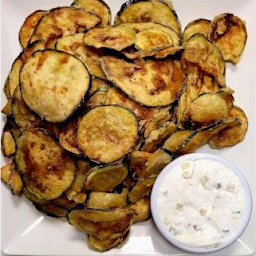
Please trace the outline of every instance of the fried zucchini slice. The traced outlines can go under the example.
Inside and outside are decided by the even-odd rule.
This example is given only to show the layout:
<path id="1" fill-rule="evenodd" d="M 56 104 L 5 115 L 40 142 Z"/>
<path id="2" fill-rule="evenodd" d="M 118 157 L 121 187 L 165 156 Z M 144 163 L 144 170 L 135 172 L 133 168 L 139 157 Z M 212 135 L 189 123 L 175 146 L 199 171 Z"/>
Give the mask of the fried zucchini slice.
<path id="1" fill-rule="evenodd" d="M 135 184 L 135 182 L 133 178 L 129 175 L 128 175 L 124 180 L 122 184 L 125 189 L 126 187 L 129 191 Z"/>
<path id="2" fill-rule="evenodd" d="M 128 170 L 127 167 L 121 164 L 121 165 L 99 166 L 94 167 L 96 168 L 91 169 L 89 173 L 85 182 L 85 188 L 86 190 L 90 190 L 98 192 L 105 192 L 113 190 L 117 185 L 121 184 L 128 174 Z"/>
<path id="3" fill-rule="evenodd" d="M 4 115 L 11 115 L 12 114 L 11 107 L 11 102 L 9 99 L 6 104 L 1 111 Z"/>
<path id="4" fill-rule="evenodd" d="M 24 187 L 22 193 L 23 191 L 23 195 L 29 200 L 34 203 L 39 204 L 47 204 L 50 202 L 47 200 L 43 199 L 39 199 L 38 197 L 31 193 L 29 191 L 26 187 Z"/>
<path id="5" fill-rule="evenodd" d="M 240 124 L 241 123 L 240 119 L 236 118 L 229 118 L 219 122 L 216 122 L 211 129 L 205 130 L 197 131 L 189 137 L 181 144 L 179 148 L 175 153 L 177 155 L 189 154 L 195 151 L 200 147 L 206 144 L 210 139 L 213 136 L 222 130 L 229 126 L 236 126 Z"/>
<path id="6" fill-rule="evenodd" d="M 182 118 L 181 122 L 182 126 L 186 129 L 200 129 L 209 126 L 214 123 L 228 117 L 229 110 L 225 100 L 221 98 L 218 94 L 212 93 L 203 93 L 193 100 L 186 109 Z"/>
<path id="7" fill-rule="evenodd" d="M 16 169 L 15 164 L 12 162 L 11 162 L 2 167 L 1 168 L 1 178 L 4 183 L 9 187 L 13 195 L 19 195 L 21 192 L 23 188 L 23 183 L 19 173 Z"/>
<path id="8" fill-rule="evenodd" d="M 127 206 L 127 200 L 128 190 L 123 188 L 122 193 L 116 193 L 96 192 L 91 192 L 89 196 L 89 198 L 86 205 L 88 208 L 103 209 L 109 209 L 114 208 L 123 207 Z"/>
<path id="9" fill-rule="evenodd" d="M 49 204 L 51 203 L 45 204 L 41 204 L 33 203 L 37 210 L 41 211 L 42 212 L 48 216 L 57 218 L 66 219 L 67 211 L 67 210 L 54 204 Z"/>
<path id="10" fill-rule="evenodd" d="M 132 224 L 133 220 L 133 211 L 128 208 L 115 208 L 117 209 L 100 210 L 92 209 L 72 210 L 68 215 L 68 220 L 70 224 L 74 226 L 81 231 L 95 236 L 97 238 L 102 240 L 105 239 L 113 239 L 125 235 L 129 230 Z"/>
<path id="11" fill-rule="evenodd" d="M 180 22 L 176 13 L 170 3 L 165 2 L 161 1 L 145 1 L 139 0 L 141 1 L 128 1 L 122 5 L 120 10 L 117 14 L 115 18 L 115 24 L 125 23 L 142 22 L 151 22 L 160 24 L 172 28 L 179 36 L 181 33 L 181 27 Z"/>
<path id="12" fill-rule="evenodd" d="M 127 61 L 110 56 L 103 57 L 102 68 L 106 75 L 108 80 L 112 82 L 117 87 L 127 94 L 132 99 L 143 105 L 151 107 L 166 106 L 170 104 L 176 100 L 180 94 L 183 84 L 183 74 L 179 62 L 168 59 L 164 60 L 147 60 L 140 64 L 129 63 Z"/>
<path id="13" fill-rule="evenodd" d="M 156 179 L 155 175 L 154 177 L 150 177 L 139 180 L 128 194 L 128 198 L 131 203 L 133 203 L 137 201 L 145 196 L 149 195 L 151 192 L 153 186 Z"/>
<path id="14" fill-rule="evenodd" d="M 28 43 L 33 33 L 35 28 L 39 21 L 43 16 L 46 12 L 47 11 L 41 10 L 37 10 L 29 15 L 25 20 L 23 24 L 20 29 L 19 34 L 19 40 L 22 47 L 24 50 L 28 45 Z"/>
<path id="15" fill-rule="evenodd" d="M 3 130 L 1 141 L 2 151 L 5 157 L 10 157 L 14 155 L 16 151 L 16 144 L 12 134 L 10 130 L 6 129 Z"/>
<path id="16" fill-rule="evenodd" d="M 78 125 L 81 119 L 80 115 L 79 117 L 76 117 L 69 120 L 62 128 L 59 135 L 59 141 L 61 146 L 65 149 L 72 153 L 77 155 L 81 155 L 82 153 L 77 144 L 77 135 Z"/>
<path id="17" fill-rule="evenodd" d="M 88 243 L 91 248 L 95 249 L 100 252 L 103 252 L 109 250 L 113 248 L 119 244 L 123 241 L 123 237 L 119 237 L 112 239 L 104 239 L 102 240 L 97 238 L 93 235 L 88 235 Z"/>
<path id="18" fill-rule="evenodd" d="M 57 40 L 55 47 L 58 50 L 66 52 L 71 54 L 80 59 L 86 66 L 90 74 L 97 77 L 104 79 L 106 78 L 105 75 L 102 70 L 100 65 L 101 57 L 104 53 L 102 49 L 97 49 L 93 47 L 87 46 L 83 43 L 83 41 L 84 33 L 77 33 L 77 34 L 66 36 L 61 38 Z"/>
<path id="19" fill-rule="evenodd" d="M 157 150 L 158 147 L 162 146 L 163 142 L 165 141 L 167 137 L 172 136 L 170 135 L 177 131 L 177 125 L 173 122 L 165 122 L 160 128 L 156 130 L 153 130 L 145 140 L 141 148 L 142 151 L 144 151 L 152 153 Z"/>
<path id="20" fill-rule="evenodd" d="M 133 211 L 134 209 L 134 213 L 133 222 L 135 223 L 142 222 L 148 220 L 150 217 L 150 200 L 148 196 L 146 196 L 129 205 L 129 206 Z"/>
<path id="21" fill-rule="evenodd" d="M 209 30 L 211 22 L 212 21 L 205 19 L 200 19 L 202 18 L 198 19 L 197 19 L 187 24 L 187 25 L 184 30 L 183 35 L 183 44 L 185 44 L 189 38 L 195 34 L 199 33 L 205 36 L 206 38 L 208 35 Z"/>
<path id="22" fill-rule="evenodd" d="M 111 106 L 100 106 L 91 110 L 84 116 L 79 124 L 77 135 L 78 146 L 87 157 L 93 161 L 103 163 L 111 163 L 121 158 L 127 154 L 136 143 L 138 135 L 138 126 L 136 118 L 132 112 L 122 107 L 113 105 Z"/>
<path id="23" fill-rule="evenodd" d="M 106 105 L 109 105 L 107 104 L 106 104 L 107 92 L 107 91 L 100 89 L 96 91 L 89 99 L 86 103 L 85 106 L 87 109 L 91 109 L 99 106 Z"/>
<path id="24" fill-rule="evenodd" d="M 188 39 L 184 47 L 184 51 L 182 55 L 182 63 L 186 62 L 193 63 L 197 64 L 202 70 L 212 75 L 220 86 L 225 86 L 225 62 L 219 49 L 202 35 L 197 33 Z"/>
<path id="25" fill-rule="evenodd" d="M 223 129 L 213 136 L 211 138 L 209 141 L 209 145 L 213 148 L 221 149 L 222 148 L 231 146 L 235 145 L 243 140 L 247 131 L 248 127 L 248 120 L 244 111 L 240 108 L 234 105 L 229 114 L 229 117 L 233 118 L 237 118 L 241 120 L 240 124 L 235 126 L 233 125 L 228 126 L 227 128 Z"/>
<path id="26" fill-rule="evenodd" d="M 233 108 L 234 98 L 234 96 L 233 95 L 235 91 L 232 89 L 228 87 L 224 87 L 222 88 L 218 91 L 216 92 L 225 100 L 228 107 L 229 111 Z"/>
<path id="27" fill-rule="evenodd" d="M 53 204 L 57 206 L 67 210 L 71 210 L 75 208 L 78 204 L 78 203 L 68 199 L 65 193 L 64 192 L 61 196 L 55 199 L 50 201 Z"/>
<path id="28" fill-rule="evenodd" d="M 105 80 L 94 77 L 92 77 L 91 82 L 91 84 L 90 89 L 88 94 L 90 95 L 88 96 L 92 96 L 95 93 L 100 91 L 104 92 L 108 92 L 109 88 L 109 85 L 107 81 Z"/>
<path id="29" fill-rule="evenodd" d="M 12 116 L 8 116 L 7 119 L 7 120 L 4 130 L 9 131 L 10 131 L 15 141 L 16 141 L 19 136 L 20 136 L 21 132 L 20 128 L 17 125 L 14 120 Z"/>
<path id="30" fill-rule="evenodd" d="M 101 22 L 97 24 L 97 27 L 105 27 L 109 25 L 110 25 L 111 19 L 111 11 L 109 7 L 104 1 L 100 0 L 75 0 L 72 4 L 72 6 L 79 8 L 83 8 L 86 10 L 88 10 L 94 13 L 99 17 L 101 18 Z"/>
<path id="31" fill-rule="evenodd" d="M 77 203 L 84 203 L 87 197 L 85 193 L 83 193 L 83 190 L 86 178 L 88 173 L 90 169 L 90 165 L 87 161 L 81 160 L 77 160 L 77 169 L 76 173 L 75 178 L 68 190 L 65 193 L 67 197 L 70 201 L 72 200 Z"/>
<path id="32" fill-rule="evenodd" d="M 146 51 L 150 51 L 159 50 L 169 46 L 172 46 L 173 44 L 172 38 L 166 33 L 160 30 L 153 29 L 149 29 L 140 32 L 136 34 L 136 39 L 135 44 L 134 44 L 137 49 L 145 52 Z"/>
<path id="33" fill-rule="evenodd" d="M 143 106 L 142 106 L 136 102 L 127 97 L 122 93 L 112 86 L 107 92 L 106 97 L 105 104 L 108 105 L 119 105 L 125 107 L 129 109 L 133 112 L 135 113 L 139 120 L 149 120 L 159 113 L 162 113 L 163 111 L 157 108 L 151 108 Z"/>
<path id="34" fill-rule="evenodd" d="M 89 87 L 90 81 L 90 76 L 86 68 L 80 60 L 73 56 L 67 53 L 54 50 L 45 50 L 43 51 L 37 51 L 31 56 L 23 67 L 20 74 L 20 82 L 22 95 L 23 99 L 30 109 L 37 113 L 41 118 L 51 122 L 63 122 L 75 111 L 84 97 Z"/>
<path id="35" fill-rule="evenodd" d="M 134 31 L 130 28 L 126 26 L 120 25 L 118 26 L 111 26 L 103 28 L 94 28 L 89 30 L 85 35 L 83 41 L 85 45 L 92 46 L 96 48 L 106 48 L 113 49 L 119 51 L 120 51 L 134 44 L 136 39 L 136 35 Z"/>
<path id="36" fill-rule="evenodd" d="M 194 134 L 196 133 L 196 131 L 188 130 L 178 130 L 173 134 L 164 142 L 163 147 L 165 149 L 169 151 L 170 152 L 175 153 L 180 147 L 184 142 L 185 141 Z"/>
<path id="37" fill-rule="evenodd" d="M 210 26 L 208 38 L 212 42 L 218 47 L 222 54 L 225 61 L 232 62 L 234 64 L 238 63 L 245 46 L 247 39 L 247 34 L 246 27 L 243 21 L 237 16 L 233 14 L 229 13 L 225 13 L 215 16 Z"/>
<path id="38" fill-rule="evenodd" d="M 14 92 L 11 103 L 11 107 L 13 116 L 17 125 L 21 128 L 25 130 L 31 129 L 42 125 L 42 121 L 37 114 L 30 110 L 23 100 L 19 86 L 17 86 Z"/>
<path id="39" fill-rule="evenodd" d="M 70 186 L 74 179 L 74 175 L 76 170 L 75 162 L 65 150 L 61 148 L 55 140 L 41 130 L 39 129 L 32 129 L 32 130 L 23 132 L 21 136 L 17 140 L 17 150 L 15 156 L 15 161 L 19 170 L 23 176 L 23 180 L 28 190 L 39 198 L 49 200 L 57 198 Z"/>
<path id="40" fill-rule="evenodd" d="M 60 7 L 49 10 L 38 23 L 30 39 L 29 43 L 32 43 L 38 40 L 45 40 L 47 47 L 52 47 L 53 49 L 57 39 L 65 36 L 87 31 L 89 29 L 97 25 L 101 20 L 98 16 L 90 12 L 80 8 L 70 7 Z"/>

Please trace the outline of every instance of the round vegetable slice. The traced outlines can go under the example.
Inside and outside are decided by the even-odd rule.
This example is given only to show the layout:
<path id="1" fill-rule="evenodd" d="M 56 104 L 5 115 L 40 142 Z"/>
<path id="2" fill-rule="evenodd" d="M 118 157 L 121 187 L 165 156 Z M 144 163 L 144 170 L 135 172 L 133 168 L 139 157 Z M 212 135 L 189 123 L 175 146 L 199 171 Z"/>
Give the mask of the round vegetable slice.
<path id="1" fill-rule="evenodd" d="M 21 71 L 20 76 L 20 82 L 22 95 L 26 104 L 42 118 L 50 122 L 63 122 L 72 114 L 82 101 L 89 87 L 90 81 L 90 76 L 84 64 L 77 58 L 67 53 L 53 50 L 36 51 L 28 60 Z"/>
<path id="2" fill-rule="evenodd" d="M 238 17 L 233 14 L 228 13 L 224 13 L 215 17 L 214 18 L 210 26 L 209 33 L 208 38 L 209 36 L 210 41 L 214 43 L 218 47 L 222 54 L 225 61 L 229 61 L 235 64 L 240 60 L 240 57 L 244 49 L 247 39 L 247 33 L 245 25 L 243 21 Z"/>
<path id="3" fill-rule="evenodd" d="M 76 7 L 83 8 L 86 10 L 90 10 L 91 11 L 101 18 L 101 21 L 98 25 L 97 23 L 97 27 L 104 27 L 110 24 L 111 20 L 111 11 L 109 7 L 104 1 L 100 0 L 75 0 L 72 4 L 72 6 Z"/>
<path id="4" fill-rule="evenodd" d="M 92 235 L 88 235 L 88 242 L 89 246 L 90 246 L 94 249 L 99 250 L 97 251 L 103 252 L 109 250 L 117 245 L 123 241 L 123 237 L 119 237 L 112 239 L 102 239 L 104 240 L 99 239 Z"/>
<path id="5" fill-rule="evenodd" d="M 109 105 L 111 106 L 102 106 L 96 107 L 90 111 L 84 116 L 79 124 L 77 135 L 77 141 L 79 147 L 87 157 L 94 161 L 102 163 L 111 163 L 121 158 L 127 154 L 135 144 L 138 136 L 138 124 L 135 115 L 129 110 L 119 106 Z"/>
<path id="6" fill-rule="evenodd" d="M 74 161 L 65 150 L 60 147 L 55 140 L 38 128 L 32 130 L 23 132 L 21 136 L 17 140 L 17 149 L 15 159 L 18 168 L 22 175 L 24 183 L 29 191 L 40 199 L 50 200 L 59 197 L 71 184 L 74 178 L 74 175 L 76 171 L 76 166 Z"/>
<path id="7" fill-rule="evenodd" d="M 190 103 L 185 111 L 181 121 L 181 123 L 185 129 L 197 129 L 206 127 L 216 122 L 228 117 L 229 110 L 225 100 L 217 94 L 213 93 L 203 93 L 197 97 Z"/>
<path id="8" fill-rule="evenodd" d="M 127 177 L 128 173 L 128 170 L 126 166 L 122 165 L 112 165 L 108 166 L 104 166 L 106 167 L 98 166 L 92 169 L 89 173 L 85 182 L 85 186 L 86 190 L 90 190 L 94 191 L 105 192 L 113 190 L 117 185 L 121 184 L 123 180 Z"/>

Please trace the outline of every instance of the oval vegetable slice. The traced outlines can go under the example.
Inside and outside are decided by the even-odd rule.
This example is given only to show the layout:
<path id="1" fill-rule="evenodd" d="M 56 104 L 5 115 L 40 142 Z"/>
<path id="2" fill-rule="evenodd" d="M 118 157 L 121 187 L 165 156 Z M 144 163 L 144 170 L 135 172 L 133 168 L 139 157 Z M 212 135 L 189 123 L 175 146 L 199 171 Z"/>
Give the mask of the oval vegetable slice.
<path id="1" fill-rule="evenodd" d="M 115 18 L 115 24 L 125 23 L 130 22 L 149 22 L 158 23 L 172 28 L 177 34 L 181 34 L 180 26 L 180 22 L 176 13 L 171 5 L 167 4 L 167 2 L 159 1 L 144 1 L 140 0 L 134 1 L 128 1 L 122 5 L 120 10 L 117 14 Z"/>
<path id="2" fill-rule="evenodd" d="M 30 39 L 29 43 L 32 43 L 38 40 L 44 40 L 48 47 L 53 47 L 57 39 L 67 35 L 71 35 L 80 32 L 84 32 L 93 27 L 101 21 L 99 17 L 94 14 L 83 9 L 72 7 L 58 7 L 51 10 L 44 15 L 37 25 Z"/>
<path id="3" fill-rule="evenodd" d="M 89 246 L 101 252 L 103 252 L 109 250 L 117 245 L 123 241 L 123 237 L 119 237 L 112 239 L 102 239 L 104 240 L 99 239 L 92 235 L 88 235 L 88 242 Z"/>
<path id="4" fill-rule="evenodd" d="M 113 239 L 125 235 L 129 230 L 133 220 L 133 211 L 128 208 L 117 208 L 115 209 L 103 210 L 89 209 L 75 210 L 71 211 L 68 215 L 68 219 L 69 223 L 77 228 L 81 231 L 90 234 L 94 235 L 97 239 Z"/>
<path id="5" fill-rule="evenodd" d="M 243 140 L 246 134 L 248 127 L 248 120 L 246 116 L 246 115 L 242 109 L 234 105 L 229 114 L 229 117 L 233 118 L 237 118 L 241 120 L 240 124 L 235 126 L 231 125 L 214 135 L 209 141 L 209 145 L 213 148 L 218 148 L 218 149 L 235 145 Z"/>
<path id="6" fill-rule="evenodd" d="M 183 74 L 179 62 L 168 59 L 164 60 L 146 60 L 140 64 L 134 64 L 118 58 L 110 56 L 103 57 L 102 67 L 106 75 L 108 80 L 112 82 L 115 86 L 119 88 L 131 98 L 143 105 L 152 107 L 169 105 L 177 99 L 183 86 Z"/>
<path id="7" fill-rule="evenodd" d="M 183 44 L 192 36 L 197 33 L 199 33 L 205 36 L 206 38 L 208 35 L 209 30 L 211 22 L 212 21 L 205 19 L 197 19 L 187 24 L 187 25 L 184 30 L 183 35 Z"/>
<path id="8" fill-rule="evenodd" d="M 148 196 L 145 196 L 139 200 L 129 205 L 129 206 L 133 211 L 134 209 L 134 223 L 136 223 L 148 220 L 150 217 L 150 200 Z"/>
<path id="9" fill-rule="evenodd" d="M 89 30 L 85 35 L 83 41 L 85 45 L 92 46 L 96 48 L 108 48 L 120 51 L 134 44 L 136 39 L 136 35 L 134 31 L 130 28 L 126 26 L 120 25 L 119 26 L 115 26 L 102 28 L 94 28 Z"/>
<path id="10" fill-rule="evenodd" d="M 80 8 L 84 8 L 85 10 L 89 10 L 94 13 L 101 18 L 101 21 L 98 25 L 97 23 L 97 27 L 105 27 L 108 25 L 110 25 L 111 19 L 111 11 L 109 7 L 104 1 L 100 0 L 75 0 L 72 4 L 72 6 Z"/>
<path id="11" fill-rule="evenodd" d="M 221 98 L 218 94 L 212 93 L 202 93 L 190 103 L 186 109 L 181 120 L 181 123 L 185 129 L 198 129 L 206 127 L 216 122 L 228 117 L 229 110 L 225 100 Z"/>
<path id="12" fill-rule="evenodd" d="M 77 34 L 66 36 L 57 40 L 55 47 L 57 50 L 64 51 L 73 55 L 81 60 L 86 66 L 90 74 L 97 77 L 104 79 L 106 78 L 105 75 L 102 70 L 100 65 L 101 57 L 103 53 L 102 49 L 96 49 L 93 47 L 86 46 L 83 42 L 84 33 L 77 33 Z"/>
<path id="13" fill-rule="evenodd" d="M 173 44 L 172 38 L 166 33 L 160 30 L 150 29 L 137 33 L 136 36 L 135 47 L 140 50 L 145 51 L 152 51 L 162 49 L 168 46 L 172 46 Z"/>
<path id="14" fill-rule="evenodd" d="M 240 59 L 240 57 L 244 49 L 247 39 L 247 34 L 246 27 L 243 21 L 237 16 L 233 14 L 229 13 L 225 13 L 214 17 L 214 18 L 210 26 L 209 34 L 208 36 L 211 42 L 212 42 L 218 47 L 222 54 L 225 61 L 229 61 L 236 65 Z"/>
<path id="15" fill-rule="evenodd" d="M 85 182 L 85 189 L 94 191 L 105 192 L 113 190 L 117 185 L 121 184 L 123 180 L 127 177 L 128 173 L 128 170 L 126 166 L 122 165 L 111 165 L 109 166 L 98 166 L 90 170 L 90 171 Z"/>
<path id="16" fill-rule="evenodd" d="M 189 38 L 184 47 L 184 51 L 182 55 L 182 59 L 183 63 L 188 62 L 198 64 L 201 69 L 214 77 L 217 83 L 221 86 L 225 86 L 225 62 L 221 53 L 217 47 L 209 41 L 201 34 L 196 34 Z"/>
<path id="17" fill-rule="evenodd" d="M 132 112 L 122 107 L 113 105 L 111 106 L 100 106 L 93 109 L 84 116 L 79 124 L 77 135 L 77 141 L 79 147 L 87 157 L 94 161 L 102 163 L 111 163 L 121 158 L 127 154 L 136 143 L 138 135 L 138 126 L 136 118 Z"/>
<path id="18" fill-rule="evenodd" d="M 73 56 L 67 53 L 53 50 L 36 51 L 28 60 L 22 69 L 20 76 L 20 82 L 22 95 L 26 104 L 42 118 L 50 122 L 63 122 L 74 112 L 81 102 L 89 87 L 90 81 L 90 76 L 86 68 L 80 60 Z"/>
<path id="19" fill-rule="evenodd" d="M 47 12 L 42 10 L 37 10 L 29 15 L 25 20 L 23 24 L 20 29 L 19 34 L 19 39 L 20 43 L 23 48 L 26 48 L 31 37 L 33 33 L 35 28 L 39 21 L 43 16 L 43 15 Z"/>
<path id="20" fill-rule="evenodd" d="M 18 168 L 22 175 L 24 183 L 29 191 L 40 199 L 50 200 L 59 197 L 72 183 L 76 169 L 75 162 L 50 136 L 45 134 L 41 129 L 34 129 L 32 130 L 23 132 L 21 136 L 17 140 L 17 150 L 15 156 L 15 160 Z"/>

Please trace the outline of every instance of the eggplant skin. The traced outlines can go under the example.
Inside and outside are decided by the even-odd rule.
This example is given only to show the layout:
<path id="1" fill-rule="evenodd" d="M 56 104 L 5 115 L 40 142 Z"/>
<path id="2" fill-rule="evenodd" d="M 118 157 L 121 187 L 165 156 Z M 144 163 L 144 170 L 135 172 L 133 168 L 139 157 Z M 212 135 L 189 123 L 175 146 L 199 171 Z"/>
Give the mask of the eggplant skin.
<path id="1" fill-rule="evenodd" d="M 43 119 L 50 122 L 56 123 L 65 121 L 78 107 L 81 103 L 85 95 L 89 88 L 90 82 L 90 75 L 82 61 L 68 53 L 55 50 L 45 50 L 41 51 L 36 51 L 27 61 L 23 67 L 20 74 L 20 83 L 22 96 L 27 106 L 39 115 Z"/>
<path id="2" fill-rule="evenodd" d="M 73 182 L 76 169 L 75 161 L 71 157 L 65 150 L 61 148 L 55 140 L 40 129 L 33 129 L 28 131 L 23 132 L 17 140 L 17 150 L 15 156 L 15 162 L 23 178 L 25 185 L 29 192 L 41 199 L 51 200 L 59 197 L 71 184 Z"/>

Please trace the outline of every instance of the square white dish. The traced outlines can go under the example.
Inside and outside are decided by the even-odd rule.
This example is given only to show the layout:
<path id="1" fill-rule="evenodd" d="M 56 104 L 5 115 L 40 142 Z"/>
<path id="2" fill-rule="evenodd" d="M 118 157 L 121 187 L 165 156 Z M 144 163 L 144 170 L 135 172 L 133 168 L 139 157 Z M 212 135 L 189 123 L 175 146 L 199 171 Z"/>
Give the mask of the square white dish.
<path id="1" fill-rule="evenodd" d="M 206 146 L 200 149 L 199 152 L 213 153 L 222 156 L 238 166 L 244 173 L 251 187 L 254 203 L 256 203 L 256 181 L 255 177 L 256 161 L 256 113 L 255 109 L 256 95 L 256 88 L 254 84 L 256 80 L 256 21 L 255 17 L 256 9 L 256 0 L 173 0 L 174 6 L 184 29 L 187 23 L 198 18 L 212 19 L 215 15 L 225 12 L 234 13 L 246 21 L 248 33 L 248 41 L 240 62 L 235 66 L 227 64 L 227 85 L 235 90 L 235 103 L 243 108 L 249 118 L 249 128 L 245 140 L 241 143 L 233 147 L 221 150 L 213 150 Z M 3 253 L 13 255 L 98 255 L 98 253 L 89 249 L 85 241 L 85 235 L 78 231 L 73 227 L 57 219 L 47 217 L 36 210 L 29 201 L 24 198 L 14 197 L 5 186 L 1 186 L 1 218 L 2 222 L 1 233 L 1 248 Z M 1 81 L 3 85 L 12 63 L 21 51 L 18 39 L 18 31 L 24 20 L 30 13 L 38 9 L 48 9 L 59 6 L 71 5 L 71 0 L 42 0 L 38 1 L 32 0 L 2 0 L 2 19 L 1 28 L 2 34 Z M 187 253 L 171 246 L 158 232 L 150 219 L 149 221 L 132 226 L 128 239 L 121 247 L 113 249 L 104 254 L 110 255 L 114 254 L 131 255 L 187 255 Z M 254 209 L 249 226 L 239 240 L 226 249 L 214 254 L 216 255 L 252 255 L 256 250 L 256 213 Z M 112 10 L 112 18 L 116 14 L 124 0 L 117 1 L 111 0 L 105 0 Z M 1 93 L 1 106 L 3 107 L 6 101 L 4 94 Z M 5 164 L 5 159 L 1 155 L 1 165 Z M 2 115 L 1 126 L 3 126 L 5 119 Z"/>

